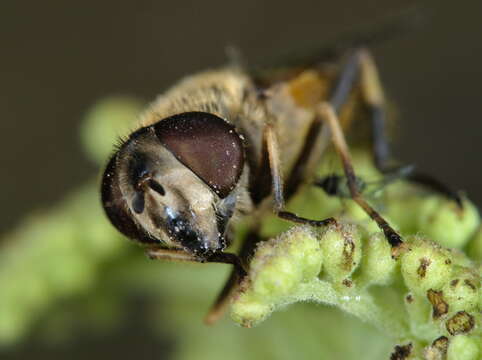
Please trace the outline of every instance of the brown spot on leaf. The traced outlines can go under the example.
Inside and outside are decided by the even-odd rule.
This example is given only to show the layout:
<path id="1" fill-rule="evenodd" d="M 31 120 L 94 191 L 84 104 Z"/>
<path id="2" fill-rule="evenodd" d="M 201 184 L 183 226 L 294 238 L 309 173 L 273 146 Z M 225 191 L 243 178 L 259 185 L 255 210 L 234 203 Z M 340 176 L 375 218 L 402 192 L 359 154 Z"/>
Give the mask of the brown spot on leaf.
<path id="1" fill-rule="evenodd" d="M 394 351 L 390 356 L 390 360 L 403 360 L 408 359 L 412 351 L 412 347 L 413 347 L 411 343 L 410 343 L 406 345 L 396 345 Z"/>
<path id="2" fill-rule="evenodd" d="M 349 271 L 353 268 L 351 267 L 356 264 L 353 260 L 354 253 L 355 249 L 355 244 L 352 239 L 350 235 L 344 232 L 343 233 L 344 240 L 343 253 L 344 259 L 343 266 L 345 270 Z"/>
<path id="3" fill-rule="evenodd" d="M 343 285 L 350 288 L 352 285 L 353 284 L 351 280 L 347 279 L 344 279 L 342 282 Z"/>
<path id="4" fill-rule="evenodd" d="M 439 360 L 446 359 L 447 349 L 448 349 L 449 341 L 447 337 L 443 336 L 441 336 L 433 341 L 433 343 L 425 349 L 424 354 L 424 358 L 427 360 Z"/>
<path id="5" fill-rule="evenodd" d="M 441 291 L 435 291 L 431 289 L 430 288 L 427 292 L 427 297 L 433 308 L 433 318 L 436 319 L 440 318 L 440 317 L 448 312 L 449 305 L 444 301 L 443 296 L 443 292 Z"/>
<path id="6" fill-rule="evenodd" d="M 412 303 L 414 300 L 412 295 L 410 294 L 409 293 L 406 297 L 406 301 L 409 303 Z"/>
<path id="7" fill-rule="evenodd" d="M 426 258 L 421 258 L 420 261 L 420 265 L 418 269 L 417 270 L 417 274 L 422 278 L 424 278 L 426 276 L 426 272 L 428 267 L 431 263 L 431 260 L 430 260 Z"/>
<path id="8" fill-rule="evenodd" d="M 432 346 L 438 349 L 444 354 L 448 353 L 447 352 L 448 346 L 449 341 L 447 337 L 443 336 L 442 336 L 438 338 L 432 343 Z"/>
<path id="9" fill-rule="evenodd" d="M 473 290 L 476 291 L 476 287 L 469 279 L 465 279 L 464 282 L 465 284 Z"/>
<path id="10" fill-rule="evenodd" d="M 445 262 L 446 265 L 450 265 L 452 263 L 450 259 L 446 259 Z"/>
<path id="11" fill-rule="evenodd" d="M 455 279 L 451 281 L 450 284 L 451 287 L 456 287 L 459 281 L 459 279 Z"/>
<path id="12" fill-rule="evenodd" d="M 446 322 L 446 328 L 448 332 L 452 335 L 464 334 L 470 332 L 473 328 L 475 324 L 474 317 L 466 312 L 464 311 L 459 311 L 451 318 Z"/>

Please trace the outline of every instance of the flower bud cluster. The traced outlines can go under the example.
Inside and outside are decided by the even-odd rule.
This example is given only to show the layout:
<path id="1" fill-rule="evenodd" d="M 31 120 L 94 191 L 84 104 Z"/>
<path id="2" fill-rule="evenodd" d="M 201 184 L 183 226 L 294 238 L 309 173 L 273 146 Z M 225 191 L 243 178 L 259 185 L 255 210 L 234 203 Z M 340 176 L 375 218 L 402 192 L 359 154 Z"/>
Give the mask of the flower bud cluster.
<path id="1" fill-rule="evenodd" d="M 322 262 L 322 255 L 317 233 L 309 227 L 295 227 L 276 238 L 262 243 L 257 248 L 256 255 L 251 262 L 249 276 L 245 279 L 240 291 L 232 305 L 232 316 L 235 321 L 247 327 L 255 325 L 265 319 L 275 308 L 288 302 L 288 298 L 297 292 L 298 287 L 303 283 L 308 283 L 318 276 L 321 270 Z"/>
<path id="2" fill-rule="evenodd" d="M 405 245 L 399 258 L 395 260 L 391 257 L 391 248 L 381 232 L 373 230 L 371 226 L 365 227 L 353 225 L 361 216 L 344 217 L 344 222 L 321 231 L 303 227 L 294 227 L 276 238 L 260 244 L 251 263 L 248 276 L 232 304 L 232 318 L 241 325 L 250 327 L 257 324 L 278 308 L 297 301 L 312 301 L 337 305 L 344 310 L 355 314 L 359 313 L 360 303 L 342 303 L 345 298 L 353 299 L 374 296 L 375 303 L 385 306 L 385 298 L 376 298 L 376 293 L 371 293 L 371 286 L 396 284 L 398 278 L 403 279 L 403 287 L 397 286 L 399 297 L 405 301 L 405 308 L 392 309 L 392 313 L 407 311 L 403 321 L 409 321 L 408 336 L 413 344 L 413 352 L 422 351 L 426 358 L 473 359 L 480 355 L 482 297 L 480 275 L 480 267 L 457 248 L 468 243 L 478 224 L 478 213 L 469 202 L 464 209 L 453 210 L 444 198 L 440 201 L 442 214 L 428 216 L 428 209 L 436 213 L 432 207 L 434 199 L 428 198 L 421 208 L 426 212 L 417 225 L 426 233 L 443 235 L 441 218 L 452 221 L 450 232 L 460 237 L 451 249 L 420 235 L 404 237 Z M 454 355 L 462 348 L 462 344 L 467 347 L 464 357 Z M 320 294 L 320 288 L 331 295 L 325 297 Z M 388 315 L 381 322 L 394 322 Z M 374 320 L 375 325 L 383 328 L 384 324 L 377 324 Z M 456 216 L 453 211 L 463 211 Z M 359 316 L 365 320 L 371 317 Z M 479 235 L 472 238 L 477 241 Z"/>

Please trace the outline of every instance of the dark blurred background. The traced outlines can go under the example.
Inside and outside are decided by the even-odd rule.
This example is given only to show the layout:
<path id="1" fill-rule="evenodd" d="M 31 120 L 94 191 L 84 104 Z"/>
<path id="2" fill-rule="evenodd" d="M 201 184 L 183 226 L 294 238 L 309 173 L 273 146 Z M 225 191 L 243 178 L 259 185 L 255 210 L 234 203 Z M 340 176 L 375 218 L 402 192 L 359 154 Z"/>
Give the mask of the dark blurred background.
<path id="1" fill-rule="evenodd" d="M 180 77 L 202 69 L 218 66 L 225 61 L 224 49 L 227 44 L 236 44 L 252 63 L 274 54 L 323 43 L 354 28 L 374 25 L 394 14 L 418 4 L 422 5 L 426 19 L 422 27 L 373 48 L 387 92 L 397 105 L 401 116 L 397 134 L 397 157 L 413 163 L 457 188 L 466 191 L 477 205 L 482 205 L 481 173 L 482 113 L 482 54 L 481 27 L 482 3 L 475 0 L 456 3 L 447 1 L 420 2 L 414 1 L 316 1 L 300 0 L 293 2 L 248 0 L 236 1 L 187 1 L 171 2 L 140 0 L 128 2 L 106 1 L 69 2 L 54 0 L 43 2 L 2 1 L 0 8 L 0 92 L 0 161 L 2 169 L 0 178 L 1 232 L 10 229 L 28 212 L 51 204 L 93 175 L 97 169 L 85 159 L 79 144 L 78 128 L 86 109 L 98 99 L 113 94 L 132 94 L 149 101 Z M 141 353 L 155 344 L 138 323 L 138 330 L 127 347 L 138 345 Z M 114 338 L 97 343 L 98 349 L 112 355 L 120 340 Z M 49 352 L 38 349 L 36 359 Z M 15 359 L 25 358 L 21 351 Z"/>

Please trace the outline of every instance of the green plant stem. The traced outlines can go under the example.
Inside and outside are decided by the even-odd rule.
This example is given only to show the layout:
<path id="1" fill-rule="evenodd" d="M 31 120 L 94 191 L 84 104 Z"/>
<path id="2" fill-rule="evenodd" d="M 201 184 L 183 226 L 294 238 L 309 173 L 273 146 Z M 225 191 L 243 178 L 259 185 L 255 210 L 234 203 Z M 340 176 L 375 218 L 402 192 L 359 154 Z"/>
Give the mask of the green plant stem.
<path id="1" fill-rule="evenodd" d="M 314 281 L 300 285 L 295 297 L 288 303 L 299 301 L 312 301 L 328 305 L 333 305 L 338 307 L 344 311 L 357 317 L 363 321 L 371 323 L 380 330 L 395 338 L 407 338 L 409 335 L 409 330 L 407 324 L 403 319 L 393 316 L 395 312 L 389 309 L 384 308 L 374 302 L 373 297 L 366 291 L 359 291 L 355 288 L 346 290 L 342 292 L 335 289 L 333 285 L 323 280 L 315 279 Z"/>

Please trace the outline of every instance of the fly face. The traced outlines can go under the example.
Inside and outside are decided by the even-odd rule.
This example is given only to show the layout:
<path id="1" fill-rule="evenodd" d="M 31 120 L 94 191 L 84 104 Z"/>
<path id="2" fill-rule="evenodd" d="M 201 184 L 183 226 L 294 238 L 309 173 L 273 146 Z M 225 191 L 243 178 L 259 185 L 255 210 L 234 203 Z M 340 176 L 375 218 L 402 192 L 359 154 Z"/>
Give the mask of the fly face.
<path id="1" fill-rule="evenodd" d="M 111 221 L 119 230 L 132 239 L 146 243 L 160 242 L 170 247 L 184 249 L 193 254 L 203 256 L 223 250 L 227 244 L 225 233 L 230 219 L 235 209 L 238 195 L 238 184 L 243 170 L 244 158 L 244 151 L 241 139 L 232 126 L 217 116 L 207 113 L 194 112 L 176 115 L 139 130 L 132 134 L 111 160 L 104 174 L 102 188 L 104 208 Z"/>

